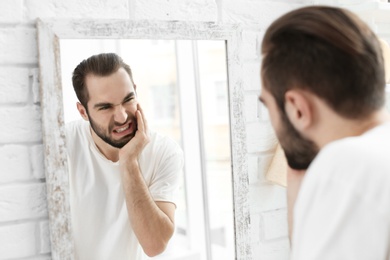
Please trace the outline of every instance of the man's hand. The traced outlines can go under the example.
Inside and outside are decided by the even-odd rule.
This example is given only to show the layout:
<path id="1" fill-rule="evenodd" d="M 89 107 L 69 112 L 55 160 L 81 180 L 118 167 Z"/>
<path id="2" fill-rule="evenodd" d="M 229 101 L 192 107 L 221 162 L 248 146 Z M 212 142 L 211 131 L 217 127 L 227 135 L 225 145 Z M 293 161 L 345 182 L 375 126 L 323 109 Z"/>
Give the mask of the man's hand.
<path id="1" fill-rule="evenodd" d="M 131 162 L 136 162 L 139 156 L 143 149 L 150 140 L 148 134 L 148 126 L 142 110 L 140 104 L 138 104 L 136 114 L 135 114 L 137 122 L 137 128 L 135 136 L 120 150 L 119 155 L 119 159 L 122 163 Z"/>
<path id="2" fill-rule="evenodd" d="M 291 242 L 293 231 L 293 220 L 294 208 L 301 184 L 306 172 L 306 170 L 296 170 L 289 167 L 287 169 L 287 196 L 288 218 L 289 236 L 291 244 Z"/>

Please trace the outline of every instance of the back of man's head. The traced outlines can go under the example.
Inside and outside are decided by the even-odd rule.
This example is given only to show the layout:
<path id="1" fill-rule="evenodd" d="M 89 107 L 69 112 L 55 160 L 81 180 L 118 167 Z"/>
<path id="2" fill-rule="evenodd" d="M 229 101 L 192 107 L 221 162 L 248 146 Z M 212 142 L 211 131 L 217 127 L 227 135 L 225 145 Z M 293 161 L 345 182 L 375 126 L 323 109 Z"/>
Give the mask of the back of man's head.
<path id="1" fill-rule="evenodd" d="M 382 107 L 385 101 L 384 95 L 385 81 L 383 58 L 378 39 L 365 23 L 352 13 L 344 9 L 320 6 L 311 6 L 292 11 L 279 18 L 268 29 L 263 39 L 262 48 L 263 59 L 262 70 L 263 87 L 270 91 L 276 100 L 279 108 L 284 112 L 284 95 L 288 89 L 299 88 L 311 92 L 324 100 L 335 112 L 344 117 L 354 119 L 363 118 Z"/>

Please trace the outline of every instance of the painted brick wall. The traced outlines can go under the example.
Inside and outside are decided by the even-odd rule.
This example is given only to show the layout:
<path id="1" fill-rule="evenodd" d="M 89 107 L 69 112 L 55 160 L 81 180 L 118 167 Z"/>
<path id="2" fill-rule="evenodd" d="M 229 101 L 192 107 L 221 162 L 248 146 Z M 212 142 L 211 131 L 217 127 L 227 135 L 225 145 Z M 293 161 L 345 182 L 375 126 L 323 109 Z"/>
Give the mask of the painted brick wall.
<path id="1" fill-rule="evenodd" d="M 272 156 L 276 141 L 266 110 L 258 103 L 257 98 L 261 88 L 259 74 L 261 59 L 259 49 L 265 28 L 278 16 L 292 9 L 313 3 L 330 4 L 340 4 L 340 1 L 278 0 L 273 1 L 257 0 L 158 0 L 143 1 L 139 0 L 67 0 L 1 0 L 0 5 L 0 195 L 0 259 L 27 259 L 42 260 L 50 259 L 50 247 L 44 171 L 42 138 L 39 95 L 37 45 L 35 23 L 35 18 L 88 18 L 105 19 L 109 18 L 208 21 L 227 23 L 239 23 L 244 26 L 242 56 L 244 61 L 245 117 L 247 125 L 247 140 L 250 187 L 251 221 L 251 237 L 254 259 L 271 259 L 280 260 L 287 259 L 289 252 L 289 245 L 287 237 L 285 189 L 266 182 L 263 176 Z M 388 26 L 381 24 L 379 30 L 389 31 Z"/>

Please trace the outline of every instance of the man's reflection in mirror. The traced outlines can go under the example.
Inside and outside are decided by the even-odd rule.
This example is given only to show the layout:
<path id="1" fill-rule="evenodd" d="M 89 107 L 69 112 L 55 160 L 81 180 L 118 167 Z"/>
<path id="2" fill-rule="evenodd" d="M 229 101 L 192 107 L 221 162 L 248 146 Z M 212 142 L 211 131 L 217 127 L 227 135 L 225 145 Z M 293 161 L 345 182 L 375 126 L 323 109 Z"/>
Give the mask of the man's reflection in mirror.
<path id="1" fill-rule="evenodd" d="M 129 259 L 134 260 L 143 259 L 145 255 L 154 256 L 163 252 L 174 232 L 175 194 L 184 162 L 181 148 L 172 140 L 150 130 L 138 98 L 130 67 L 117 55 L 113 53 L 95 55 L 81 62 L 74 70 L 72 81 L 78 100 L 77 107 L 82 119 L 68 123 L 66 127 L 66 134 L 70 179 L 70 200 L 76 259 L 105 259 Z"/>

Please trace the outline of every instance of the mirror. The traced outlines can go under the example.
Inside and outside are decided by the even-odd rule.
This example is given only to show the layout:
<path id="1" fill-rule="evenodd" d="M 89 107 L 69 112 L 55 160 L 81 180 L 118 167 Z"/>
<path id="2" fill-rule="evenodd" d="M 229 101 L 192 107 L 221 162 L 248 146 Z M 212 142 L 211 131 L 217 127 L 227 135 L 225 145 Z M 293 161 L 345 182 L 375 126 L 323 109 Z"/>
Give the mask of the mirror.
<path id="1" fill-rule="evenodd" d="M 81 118 L 76 108 L 76 101 L 71 81 L 71 72 L 80 61 L 94 54 L 105 52 L 114 52 L 120 55 L 132 68 L 138 99 L 144 109 L 150 128 L 170 137 L 183 147 L 185 160 L 184 174 L 181 178 L 180 192 L 176 214 L 176 232 L 166 251 L 156 259 L 240 259 L 249 255 L 249 213 L 246 199 L 248 190 L 244 134 L 244 127 L 241 108 L 242 94 L 240 75 L 240 61 L 237 54 L 239 47 L 239 29 L 235 26 L 222 26 L 210 23 L 151 22 L 111 21 L 38 21 L 42 118 L 44 131 L 46 175 L 53 259 L 74 258 L 71 211 L 69 200 L 69 185 L 64 123 Z"/>
<path id="2" fill-rule="evenodd" d="M 175 140 L 184 151 L 185 165 L 178 196 L 178 203 L 176 211 L 176 233 L 165 252 L 154 259 L 169 259 L 170 255 L 176 259 L 234 259 L 233 209 L 230 160 L 229 120 L 228 115 L 226 58 L 225 41 L 195 40 L 143 40 L 135 39 L 113 40 L 79 40 L 65 39 L 60 41 L 62 87 L 65 124 L 81 118 L 76 106 L 77 99 L 74 92 L 71 80 L 72 71 L 83 59 L 98 53 L 114 52 L 124 59 L 132 69 L 134 81 L 137 86 L 137 98 L 142 106 L 150 128 Z M 72 214 L 74 223 L 77 217 Z M 198 243 L 202 240 L 206 243 Z"/>

